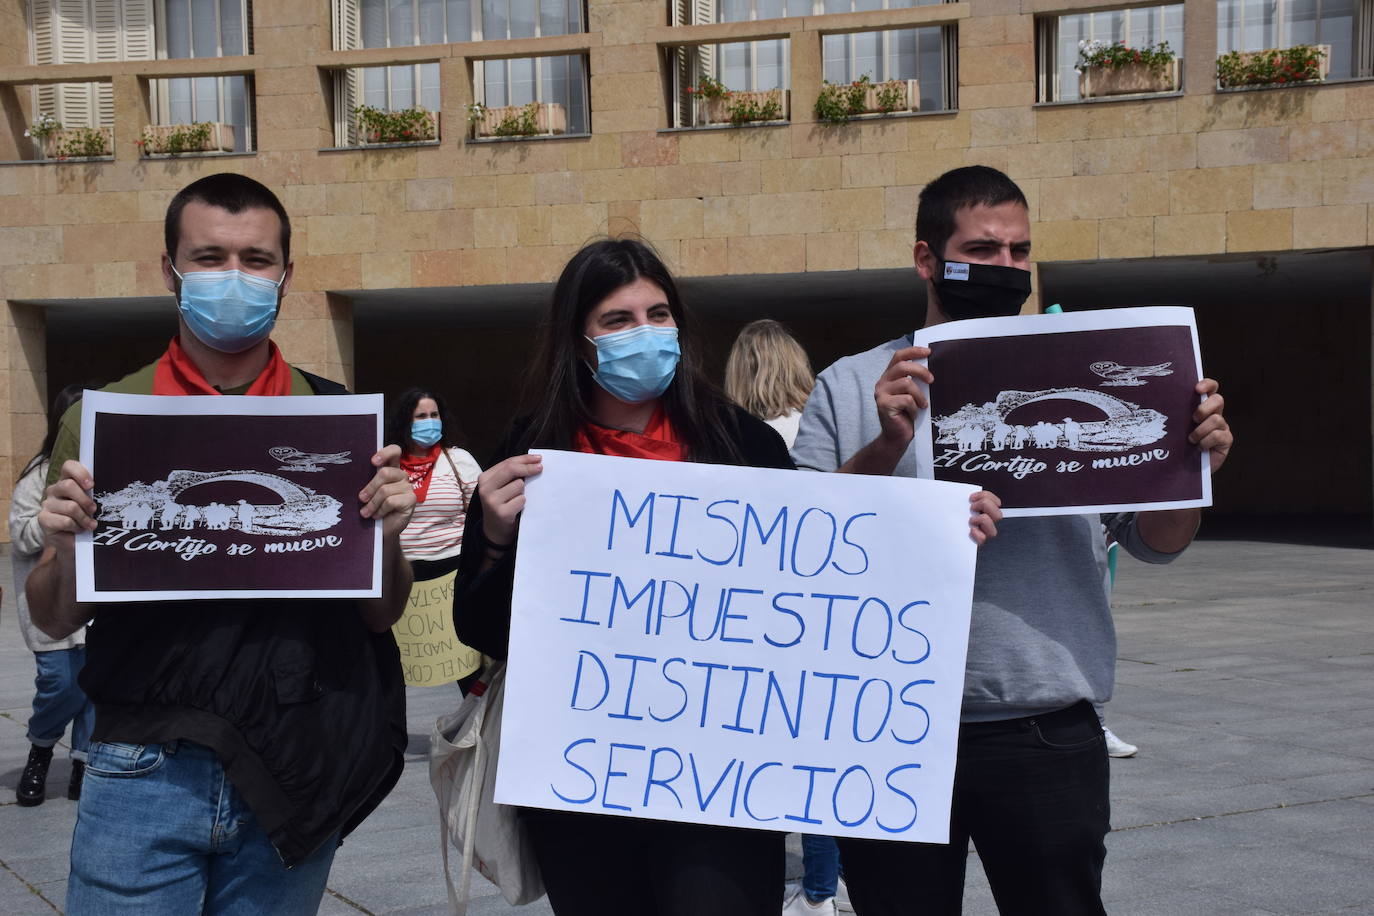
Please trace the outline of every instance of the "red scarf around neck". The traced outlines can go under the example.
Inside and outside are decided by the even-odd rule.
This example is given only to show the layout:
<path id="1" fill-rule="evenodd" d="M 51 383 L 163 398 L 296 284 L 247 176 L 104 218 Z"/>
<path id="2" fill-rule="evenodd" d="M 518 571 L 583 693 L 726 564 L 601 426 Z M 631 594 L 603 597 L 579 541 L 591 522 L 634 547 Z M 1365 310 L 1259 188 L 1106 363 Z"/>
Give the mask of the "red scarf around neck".
<path id="1" fill-rule="evenodd" d="M 615 456 L 662 460 L 683 461 L 687 459 L 687 448 L 678 438 L 661 404 L 655 410 L 642 433 L 605 427 L 589 422 L 582 424 L 574 436 L 573 448 L 580 452 Z"/>
<path id="2" fill-rule="evenodd" d="M 156 364 L 153 383 L 153 395 L 218 395 L 223 394 L 207 381 L 180 345 L 178 337 L 173 337 L 166 351 Z M 245 393 L 251 396 L 285 396 L 290 394 L 292 383 L 290 366 L 286 362 L 274 342 L 269 341 L 268 363 Z"/>
<path id="3" fill-rule="evenodd" d="M 400 466 L 406 473 L 416 498 L 417 503 L 423 503 L 427 495 L 427 491 L 432 478 L 432 473 L 442 449 L 441 444 L 436 443 L 425 455 L 417 456 L 412 455 L 408 452 L 402 454 L 400 461 Z"/>

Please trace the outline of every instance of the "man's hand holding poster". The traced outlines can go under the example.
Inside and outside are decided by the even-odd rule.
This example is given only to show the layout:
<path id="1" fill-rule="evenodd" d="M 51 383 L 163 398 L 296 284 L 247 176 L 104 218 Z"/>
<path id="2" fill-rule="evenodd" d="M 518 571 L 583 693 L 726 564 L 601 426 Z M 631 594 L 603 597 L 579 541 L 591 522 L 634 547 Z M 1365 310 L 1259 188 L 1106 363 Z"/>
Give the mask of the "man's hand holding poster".
<path id="1" fill-rule="evenodd" d="M 915 333 L 914 344 L 931 348 L 928 364 L 935 381 L 927 389 L 931 407 L 918 417 L 915 438 L 919 466 L 938 480 L 971 483 L 999 494 L 1005 517 L 1210 506 L 1211 489 L 1206 456 L 1188 441 L 1198 400 L 1195 386 L 1203 376 L 1193 311 L 1182 307 L 1149 307 L 952 322 Z"/>
<path id="2" fill-rule="evenodd" d="M 79 601 L 115 601 L 265 597 L 380 597 L 381 538 L 375 522 L 358 515 L 358 493 L 375 472 L 370 460 L 380 447 L 381 395 L 317 397 L 163 397 L 87 391 L 83 400 L 80 459 L 94 477 L 98 528 L 76 536 L 77 586 Z"/>
<path id="3" fill-rule="evenodd" d="M 970 487 L 935 482 L 661 462 L 544 450 L 542 473 L 529 482 L 521 521 L 496 801 L 574 811 L 846 836 L 946 842 L 963 683 L 976 549 L 968 533 Z"/>

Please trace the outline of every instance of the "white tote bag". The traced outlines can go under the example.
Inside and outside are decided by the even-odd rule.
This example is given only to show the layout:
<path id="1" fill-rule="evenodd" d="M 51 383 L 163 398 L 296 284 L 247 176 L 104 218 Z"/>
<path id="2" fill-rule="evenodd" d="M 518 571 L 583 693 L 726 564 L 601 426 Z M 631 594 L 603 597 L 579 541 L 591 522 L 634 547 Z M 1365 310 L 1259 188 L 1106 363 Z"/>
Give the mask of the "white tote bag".
<path id="1" fill-rule="evenodd" d="M 493 802 L 501 723 L 505 662 L 499 662 L 477 683 L 452 714 L 438 718 L 430 738 L 430 780 L 438 801 L 444 870 L 451 905 L 458 916 L 466 916 L 473 868 L 499 888 L 506 901 L 516 906 L 542 898 L 544 891 L 532 845 L 514 807 Z M 450 875 L 448 843 L 462 851 L 462 878 L 456 892 Z"/>

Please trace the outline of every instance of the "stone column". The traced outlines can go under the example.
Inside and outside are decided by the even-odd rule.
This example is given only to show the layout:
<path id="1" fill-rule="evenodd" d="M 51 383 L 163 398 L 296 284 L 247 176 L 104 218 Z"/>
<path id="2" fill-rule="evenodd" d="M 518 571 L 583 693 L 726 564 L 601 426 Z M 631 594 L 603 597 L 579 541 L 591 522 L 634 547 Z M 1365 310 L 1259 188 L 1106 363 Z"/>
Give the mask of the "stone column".
<path id="1" fill-rule="evenodd" d="M 312 291 L 289 294 L 283 302 L 282 310 L 272 335 L 287 361 L 300 368 L 351 386 L 354 379 L 352 317 L 351 303 L 346 297 Z"/>

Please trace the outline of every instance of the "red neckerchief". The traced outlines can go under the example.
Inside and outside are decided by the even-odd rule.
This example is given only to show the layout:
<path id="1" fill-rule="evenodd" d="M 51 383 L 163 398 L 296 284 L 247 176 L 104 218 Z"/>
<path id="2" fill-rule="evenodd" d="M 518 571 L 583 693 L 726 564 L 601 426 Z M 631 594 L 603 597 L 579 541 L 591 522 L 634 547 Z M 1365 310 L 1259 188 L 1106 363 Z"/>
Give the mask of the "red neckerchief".
<path id="1" fill-rule="evenodd" d="M 435 443 L 424 456 L 413 456 L 409 452 L 403 453 L 400 459 L 400 466 L 406 473 L 415 495 L 417 503 L 424 503 L 432 477 L 432 473 L 442 449 L 441 444 Z"/>
<path id="2" fill-rule="evenodd" d="M 676 461 L 687 460 L 687 448 L 679 441 L 660 403 L 642 433 L 608 428 L 589 422 L 582 425 L 574 435 L 573 448 L 580 452 L 615 456 Z"/>
<path id="3" fill-rule="evenodd" d="M 186 354 L 177 337 L 173 337 L 166 351 L 156 365 L 153 382 L 153 395 L 218 395 L 223 394 L 209 383 Z M 268 341 L 269 353 L 267 365 L 244 394 L 254 396 L 285 396 L 290 394 L 292 384 L 290 367 L 283 358 L 274 342 Z"/>

